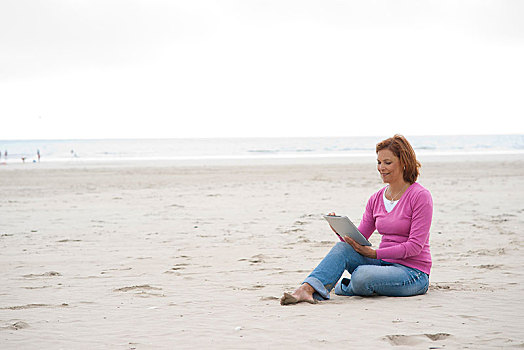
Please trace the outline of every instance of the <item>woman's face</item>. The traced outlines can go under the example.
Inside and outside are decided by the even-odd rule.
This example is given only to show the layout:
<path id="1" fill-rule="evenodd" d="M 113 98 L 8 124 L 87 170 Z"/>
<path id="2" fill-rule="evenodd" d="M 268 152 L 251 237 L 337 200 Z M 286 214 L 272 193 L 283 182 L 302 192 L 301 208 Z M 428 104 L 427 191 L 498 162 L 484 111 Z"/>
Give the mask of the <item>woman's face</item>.
<path id="1" fill-rule="evenodd" d="M 403 180 L 403 166 L 402 166 L 399 158 L 395 156 L 393 152 L 387 149 L 382 149 L 377 154 L 377 168 L 384 183 L 394 183 Z"/>

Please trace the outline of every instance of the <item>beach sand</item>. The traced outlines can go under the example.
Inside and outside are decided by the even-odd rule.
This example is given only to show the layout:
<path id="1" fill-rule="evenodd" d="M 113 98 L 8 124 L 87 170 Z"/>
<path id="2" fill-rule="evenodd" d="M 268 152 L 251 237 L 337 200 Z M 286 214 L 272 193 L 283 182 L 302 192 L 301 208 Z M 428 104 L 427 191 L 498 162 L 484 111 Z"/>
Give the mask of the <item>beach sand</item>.
<path id="1" fill-rule="evenodd" d="M 1 189 L 0 206 L 0 265 L 2 280 L 0 287 L 0 349 L 52 349 L 266 348 L 277 349 L 300 348 L 488 349 L 524 347 L 523 255 L 524 205 L 524 158 L 519 156 L 488 160 L 480 157 L 424 162 L 419 182 L 433 193 L 434 215 L 431 233 L 432 271 L 427 295 L 405 298 L 371 297 L 340 297 L 333 294 L 330 301 L 281 307 L 278 300 L 284 291 L 293 291 L 338 240 L 320 215 L 332 211 L 360 220 L 368 196 L 382 187 L 373 161 L 342 164 L 289 164 L 189 166 L 144 166 L 140 164 L 105 165 L 65 164 L 55 166 L 33 164 L 0 166 Z M 377 247 L 380 236 L 375 233 L 370 241 Z"/>

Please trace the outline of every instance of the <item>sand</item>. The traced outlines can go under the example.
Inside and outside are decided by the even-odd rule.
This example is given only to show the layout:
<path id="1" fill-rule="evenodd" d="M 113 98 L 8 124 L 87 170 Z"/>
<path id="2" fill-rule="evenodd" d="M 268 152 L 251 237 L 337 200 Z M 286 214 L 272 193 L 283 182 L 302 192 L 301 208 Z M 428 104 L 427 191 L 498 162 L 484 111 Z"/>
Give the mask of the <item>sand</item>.
<path id="1" fill-rule="evenodd" d="M 282 306 L 278 302 L 284 291 L 293 291 L 337 240 L 320 215 L 332 211 L 360 220 L 367 198 L 382 186 L 372 162 L 249 164 L 203 166 L 166 164 L 151 167 L 138 163 L 106 164 L 0 165 L 0 265 L 2 280 L 0 287 L 0 349 L 54 349 L 269 348 L 274 349 L 307 348 L 483 349 L 524 347 L 523 260 L 524 156 L 501 158 L 465 157 L 424 162 L 419 182 L 433 192 L 434 208 L 431 243 L 434 264 L 430 278 L 430 289 L 426 295 L 406 298 L 370 297 L 345 297 L 333 295 L 331 301 Z M 377 246 L 379 237 L 376 233 L 370 241 Z"/>

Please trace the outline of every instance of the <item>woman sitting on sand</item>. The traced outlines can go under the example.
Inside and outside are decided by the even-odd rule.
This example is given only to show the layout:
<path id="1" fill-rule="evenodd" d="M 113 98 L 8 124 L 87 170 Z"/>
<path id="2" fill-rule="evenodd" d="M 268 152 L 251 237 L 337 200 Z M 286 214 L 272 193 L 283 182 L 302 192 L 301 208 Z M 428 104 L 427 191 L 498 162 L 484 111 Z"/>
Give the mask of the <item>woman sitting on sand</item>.
<path id="1" fill-rule="evenodd" d="M 389 184 L 371 196 L 367 203 L 363 217 L 358 229 L 368 239 L 376 229 L 383 237 L 378 249 L 360 245 L 348 236 L 344 237 L 345 242 L 337 243 L 297 290 L 292 293 L 285 293 L 280 300 L 282 305 L 304 302 L 315 303 L 319 300 L 329 299 L 329 292 L 334 288 L 337 295 L 352 296 L 356 295 L 363 296 L 379 295 L 390 296 L 410 296 L 424 294 L 428 291 L 431 260 L 429 241 L 429 233 L 432 217 L 432 197 L 428 190 L 415 182 L 419 174 L 420 163 L 416 159 L 415 152 L 407 140 L 400 134 L 376 144 L 377 168 L 384 183 Z M 351 274 L 351 279 L 345 278 L 338 282 L 345 269 Z"/>

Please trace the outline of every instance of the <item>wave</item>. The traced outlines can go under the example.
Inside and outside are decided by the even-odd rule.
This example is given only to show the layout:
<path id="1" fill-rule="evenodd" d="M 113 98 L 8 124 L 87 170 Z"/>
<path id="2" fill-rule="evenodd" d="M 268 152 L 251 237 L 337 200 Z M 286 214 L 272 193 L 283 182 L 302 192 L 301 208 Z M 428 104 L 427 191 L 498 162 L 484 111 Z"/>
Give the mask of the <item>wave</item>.
<path id="1" fill-rule="evenodd" d="M 245 158 L 260 159 L 270 157 L 338 157 L 369 155 L 373 157 L 376 143 L 382 138 L 376 137 L 326 137 L 322 138 L 248 138 L 236 139 L 232 138 L 200 139 L 178 139 L 94 140 L 0 140 L 1 161 L 5 161 L 4 152 L 8 151 L 7 162 L 20 162 L 23 156 L 27 162 L 37 158 L 37 150 L 39 150 L 43 161 L 60 159 L 66 161 L 78 158 L 93 160 L 103 160 L 182 159 Z M 484 152 L 493 153 L 520 153 L 524 148 L 524 135 L 493 135 L 471 136 L 418 136 L 408 137 L 416 152 L 427 154 L 443 154 Z"/>
<path id="2" fill-rule="evenodd" d="M 281 151 L 278 150 L 263 150 L 265 149 L 260 150 L 254 149 L 256 150 L 247 150 L 248 153 L 277 153 Z"/>

